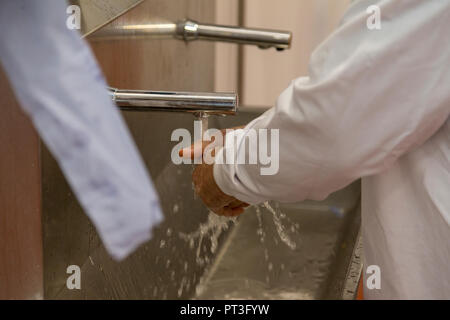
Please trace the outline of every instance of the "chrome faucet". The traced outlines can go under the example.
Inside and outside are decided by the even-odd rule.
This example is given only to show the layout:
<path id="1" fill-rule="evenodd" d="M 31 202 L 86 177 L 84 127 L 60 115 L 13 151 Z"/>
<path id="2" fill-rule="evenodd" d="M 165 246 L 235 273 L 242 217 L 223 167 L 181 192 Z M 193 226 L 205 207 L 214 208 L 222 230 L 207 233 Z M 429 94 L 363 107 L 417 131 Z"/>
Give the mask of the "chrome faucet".
<path id="1" fill-rule="evenodd" d="M 240 27 L 209 24 L 203 24 L 188 19 L 174 23 L 169 21 L 160 20 L 151 22 L 144 24 L 139 24 L 105 27 L 89 36 L 89 39 L 93 40 L 105 38 L 116 38 L 126 36 L 153 38 L 175 38 L 187 41 L 200 40 L 216 41 L 255 45 L 263 49 L 273 47 L 278 50 L 282 50 L 290 48 L 292 37 L 292 32 L 263 29 L 244 28 Z"/>
<path id="2" fill-rule="evenodd" d="M 290 48 L 292 36 L 291 32 L 261 29 L 254 29 L 208 24 L 201 24 L 192 20 L 185 20 L 175 23 L 159 19 L 145 24 L 138 24 L 117 26 L 107 26 L 88 35 L 90 40 L 118 39 L 125 37 L 164 38 L 174 38 L 186 41 L 198 40 L 220 41 L 256 45 L 261 48 L 268 48 L 275 47 L 278 51 Z M 111 97 L 122 110 L 145 111 L 166 111 L 189 112 L 199 117 L 211 115 L 233 115 L 237 113 L 238 105 L 238 96 L 233 93 L 207 93 L 183 92 L 127 90 L 108 88 Z"/>
<path id="3" fill-rule="evenodd" d="M 220 25 L 208 24 L 200 24 L 192 20 L 183 20 L 185 21 L 178 22 L 176 28 L 176 37 L 189 41 L 200 39 L 212 41 L 217 41 L 238 43 L 256 45 L 261 48 L 268 48 L 273 47 L 280 51 L 290 47 L 292 36 L 291 32 L 262 29 L 254 29 Z"/>
<path id="4" fill-rule="evenodd" d="M 206 93 L 184 92 L 158 91 L 128 90 L 122 90 L 114 88 L 108 88 L 110 94 L 112 99 L 122 110 L 143 111 L 165 111 L 188 112 L 198 116 L 217 115 L 232 115 L 236 114 L 238 106 L 238 99 L 236 94 L 232 93 Z"/>

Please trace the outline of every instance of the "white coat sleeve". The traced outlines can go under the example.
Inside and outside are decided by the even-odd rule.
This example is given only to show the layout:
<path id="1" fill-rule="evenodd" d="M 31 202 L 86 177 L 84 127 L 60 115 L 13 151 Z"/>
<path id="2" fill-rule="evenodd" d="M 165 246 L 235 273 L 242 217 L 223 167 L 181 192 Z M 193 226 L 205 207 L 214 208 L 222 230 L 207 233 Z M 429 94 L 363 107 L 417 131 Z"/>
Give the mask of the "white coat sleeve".
<path id="1" fill-rule="evenodd" d="M 380 173 L 391 165 L 405 153 L 424 142 L 437 131 L 449 116 L 450 108 L 450 0 L 385 0 L 381 1 L 362 1 L 353 5 L 350 11 L 359 10 L 350 17 L 312 54 L 309 67 L 309 76 L 296 79 L 279 97 L 274 107 L 248 125 L 245 129 L 279 129 L 279 171 L 273 175 L 261 175 L 259 165 L 228 164 L 214 164 L 214 176 L 217 184 L 225 193 L 252 204 L 268 200 L 287 202 L 301 201 L 306 199 L 319 200 L 359 178 Z M 368 30 L 366 8 L 374 3 L 381 9 L 381 30 Z M 239 154 L 248 150 L 241 145 L 243 134 L 240 141 L 225 148 L 234 147 Z"/>
<path id="2" fill-rule="evenodd" d="M 32 120 L 41 137 L 57 161 L 82 206 L 95 225 L 107 249 L 114 258 L 122 259 L 142 243 L 150 238 L 152 227 L 161 221 L 162 215 L 157 196 L 142 161 L 120 114 L 108 95 L 102 74 L 88 46 L 81 38 L 77 30 L 69 30 L 66 26 L 66 1 L 39 0 L 0 1 L 0 60 L 21 105 Z"/>

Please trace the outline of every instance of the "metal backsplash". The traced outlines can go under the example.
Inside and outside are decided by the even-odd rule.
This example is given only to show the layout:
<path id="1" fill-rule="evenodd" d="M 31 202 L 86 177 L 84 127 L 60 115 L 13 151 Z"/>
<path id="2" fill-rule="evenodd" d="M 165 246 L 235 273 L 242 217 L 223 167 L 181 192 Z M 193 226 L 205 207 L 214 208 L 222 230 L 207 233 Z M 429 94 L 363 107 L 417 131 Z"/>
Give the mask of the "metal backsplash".
<path id="1" fill-rule="evenodd" d="M 83 36 L 86 36 L 102 27 L 121 15 L 125 13 L 143 1 L 144 0 L 70 0 L 69 3 L 73 5 L 78 5 L 81 10 L 81 32 Z"/>

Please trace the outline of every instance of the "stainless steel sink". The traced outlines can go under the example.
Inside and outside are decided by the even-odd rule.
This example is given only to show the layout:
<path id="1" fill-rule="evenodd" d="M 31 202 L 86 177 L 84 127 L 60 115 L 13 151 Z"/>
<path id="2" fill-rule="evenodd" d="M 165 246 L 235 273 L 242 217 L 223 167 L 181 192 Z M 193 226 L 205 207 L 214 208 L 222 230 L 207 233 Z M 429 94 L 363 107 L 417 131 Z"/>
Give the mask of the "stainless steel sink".
<path id="1" fill-rule="evenodd" d="M 205 236 L 200 244 L 199 238 L 189 241 L 181 236 L 196 231 L 208 218 L 208 211 L 194 195 L 190 179 L 193 167 L 189 165 L 175 166 L 170 159 L 170 152 L 175 143 L 170 141 L 171 132 L 178 127 L 193 130 L 193 119 L 192 115 L 157 112 L 147 113 L 124 112 L 123 113 L 157 188 L 165 215 L 165 221 L 155 230 L 153 239 L 141 247 L 131 256 L 121 263 L 114 262 L 105 251 L 94 229 L 82 211 L 59 170 L 57 164 L 46 149 L 42 148 L 45 299 L 229 299 L 233 298 L 258 299 L 329 299 L 352 298 L 356 287 L 355 280 L 359 275 L 349 271 L 357 241 L 360 221 L 360 183 L 356 182 L 331 196 L 323 202 L 308 202 L 286 205 L 271 203 L 287 216 L 283 220 L 289 236 L 297 245 L 295 250 L 290 249 L 279 237 L 270 212 L 261 208 L 260 222 L 255 208 L 251 208 L 234 223 L 230 222 L 219 236 L 216 250 L 211 250 L 213 245 Z M 212 117 L 209 122 L 210 127 L 223 128 L 245 124 L 258 115 L 259 111 L 243 109 L 236 117 Z M 81 269 L 81 290 L 70 290 L 66 288 L 67 270 L 68 265 L 78 265 Z M 298 223 L 298 230 L 289 230 Z M 264 244 L 260 241 L 264 234 Z"/>

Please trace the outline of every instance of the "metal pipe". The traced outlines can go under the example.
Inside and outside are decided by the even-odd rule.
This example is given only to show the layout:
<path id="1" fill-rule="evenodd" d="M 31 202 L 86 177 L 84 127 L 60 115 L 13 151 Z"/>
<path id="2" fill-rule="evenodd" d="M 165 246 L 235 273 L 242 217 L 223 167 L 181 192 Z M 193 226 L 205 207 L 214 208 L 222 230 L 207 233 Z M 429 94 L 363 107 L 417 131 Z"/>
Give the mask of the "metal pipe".
<path id="1" fill-rule="evenodd" d="M 290 47 L 292 36 L 291 32 L 273 30 L 244 28 L 239 27 L 208 24 L 200 24 L 195 21 L 188 20 L 177 23 L 176 36 L 187 41 L 200 39 L 212 41 L 218 41 L 256 45 L 261 48 L 267 48 L 274 47 L 279 50 L 286 49 Z"/>
<path id="2" fill-rule="evenodd" d="M 113 101 L 123 110 L 144 111 L 163 111 L 186 112 L 209 115 L 232 115 L 236 114 L 238 106 L 238 98 L 236 94 L 232 93 L 208 93 L 186 92 L 154 91 L 132 90 L 122 90 L 114 88 L 108 88 L 110 94 Z"/>
<path id="3" fill-rule="evenodd" d="M 228 42 L 255 45 L 261 48 L 268 48 L 273 47 L 278 50 L 282 50 L 290 48 L 292 37 L 292 33 L 287 31 L 279 31 L 275 30 L 247 28 L 209 24 L 202 24 L 192 20 L 186 20 L 175 23 L 168 21 L 159 19 L 145 24 L 139 24 L 109 27 L 105 27 L 94 33 L 89 38 L 93 40 L 108 38 L 135 37 L 168 38 L 174 38 L 187 41 L 202 40 Z"/>

